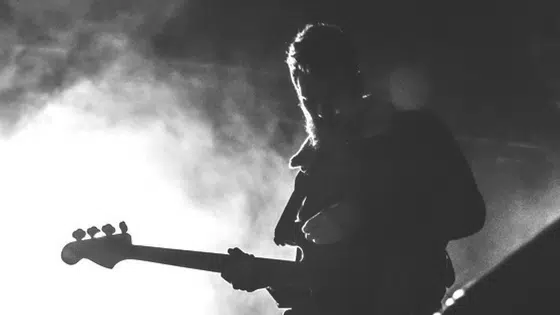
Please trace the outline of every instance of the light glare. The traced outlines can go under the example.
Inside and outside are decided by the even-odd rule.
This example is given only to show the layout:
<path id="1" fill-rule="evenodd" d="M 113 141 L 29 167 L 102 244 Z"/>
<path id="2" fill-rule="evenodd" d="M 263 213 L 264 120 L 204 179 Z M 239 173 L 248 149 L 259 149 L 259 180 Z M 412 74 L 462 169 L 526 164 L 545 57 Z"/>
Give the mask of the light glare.
<path id="1" fill-rule="evenodd" d="M 445 301 L 445 305 L 448 306 L 450 306 L 454 304 L 454 302 L 455 302 L 453 298 L 449 298 Z"/>
<path id="2" fill-rule="evenodd" d="M 452 296 L 454 300 L 455 299 L 456 300 L 462 297 L 463 295 L 464 297 L 465 291 L 463 289 L 459 289 L 455 291 Z"/>

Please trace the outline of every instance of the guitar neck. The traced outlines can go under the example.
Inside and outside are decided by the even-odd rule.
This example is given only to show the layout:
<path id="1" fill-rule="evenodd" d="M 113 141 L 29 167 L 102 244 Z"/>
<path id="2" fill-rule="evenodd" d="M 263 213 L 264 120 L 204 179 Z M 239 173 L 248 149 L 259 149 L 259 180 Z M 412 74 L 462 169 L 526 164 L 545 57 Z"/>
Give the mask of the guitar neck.
<path id="1" fill-rule="evenodd" d="M 175 266 L 208 271 L 213 272 L 221 272 L 224 263 L 228 255 L 224 254 L 206 252 L 172 249 L 156 247 L 133 245 L 129 258 L 130 259 L 138 260 Z"/>
<path id="2" fill-rule="evenodd" d="M 126 259 L 130 259 L 201 270 L 213 272 L 221 272 L 226 260 L 230 256 L 225 254 L 206 252 L 183 250 L 146 246 L 132 245 Z M 266 278 L 262 279 L 271 285 L 266 288 L 269 293 L 277 303 L 278 307 L 283 308 L 291 308 L 297 305 L 302 305 L 308 302 L 306 299 L 309 291 L 308 287 L 297 288 L 294 284 L 290 282 L 290 277 L 283 276 L 291 273 L 287 270 L 298 263 L 294 261 L 256 257 L 257 264 L 255 265 L 255 269 L 266 268 L 258 272 Z M 281 288 L 287 285 L 291 289 L 285 290 Z M 279 286 L 280 290 L 271 288 L 271 286 Z"/>
<path id="3" fill-rule="evenodd" d="M 133 245 L 130 253 L 127 258 L 137 260 L 176 266 L 181 267 L 208 271 L 213 272 L 221 272 L 224 264 L 229 255 L 225 254 L 185 250 L 172 249 L 156 247 Z M 270 269 L 272 271 L 278 268 L 295 264 L 294 261 L 255 257 L 259 267 Z"/>

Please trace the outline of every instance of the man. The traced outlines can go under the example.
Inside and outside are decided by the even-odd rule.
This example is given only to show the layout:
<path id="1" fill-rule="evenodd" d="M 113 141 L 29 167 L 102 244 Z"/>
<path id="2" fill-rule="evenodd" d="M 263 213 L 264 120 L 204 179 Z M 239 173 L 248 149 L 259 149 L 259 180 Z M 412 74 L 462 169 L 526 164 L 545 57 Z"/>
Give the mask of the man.
<path id="1" fill-rule="evenodd" d="M 276 228 L 274 241 L 279 245 L 297 245 L 303 248 L 303 261 L 297 266 L 274 271 L 277 277 L 264 276 L 262 271 L 254 271 L 253 257 L 236 248 L 229 250 L 230 258 L 221 275 L 237 289 L 251 291 L 261 288 L 289 283 L 311 288 L 316 314 L 351 314 L 366 309 L 372 314 L 431 314 L 438 310 L 446 289 L 454 282 L 454 275 L 446 249 L 448 241 L 472 235 L 481 229 L 485 220 L 485 206 L 469 167 L 452 135 L 442 122 L 426 110 L 399 111 L 389 104 L 374 102 L 365 93 L 364 81 L 358 67 L 358 57 L 349 39 L 338 26 L 318 23 L 306 26 L 295 38 L 289 49 L 287 62 L 306 122 L 307 139 L 290 163 L 291 167 L 300 169 L 296 177 L 294 192 Z M 313 310 L 293 308 L 292 314 L 311 314 Z"/>

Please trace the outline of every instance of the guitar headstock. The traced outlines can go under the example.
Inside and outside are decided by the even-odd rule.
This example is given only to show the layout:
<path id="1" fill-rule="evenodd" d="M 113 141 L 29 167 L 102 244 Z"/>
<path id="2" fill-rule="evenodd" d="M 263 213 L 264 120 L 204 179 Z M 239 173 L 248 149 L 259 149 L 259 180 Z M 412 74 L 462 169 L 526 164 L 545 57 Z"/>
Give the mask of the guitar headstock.
<path id="1" fill-rule="evenodd" d="M 87 233 L 80 229 L 74 231 L 72 236 L 77 240 L 67 244 L 63 249 L 61 255 L 62 260 L 69 265 L 73 265 L 85 258 L 101 266 L 111 269 L 119 262 L 130 257 L 132 246 L 131 236 L 127 233 L 128 229 L 124 221 L 119 224 L 121 234 L 115 234 L 115 228 L 109 224 L 102 227 L 102 231 L 106 236 L 94 237 L 100 231 L 97 227 L 93 226 L 87 229 L 88 239 L 84 239 Z"/>

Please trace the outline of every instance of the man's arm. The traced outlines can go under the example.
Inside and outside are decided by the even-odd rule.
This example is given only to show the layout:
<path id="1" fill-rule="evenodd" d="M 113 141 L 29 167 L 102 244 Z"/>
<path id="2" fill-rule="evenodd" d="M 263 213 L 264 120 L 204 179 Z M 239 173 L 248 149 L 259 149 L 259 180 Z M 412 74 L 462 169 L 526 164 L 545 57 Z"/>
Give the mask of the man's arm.
<path id="1" fill-rule="evenodd" d="M 295 264 L 291 262 L 279 267 L 274 274 L 269 274 L 271 277 L 269 285 L 273 287 L 289 285 L 306 288 L 320 288 L 332 286 L 333 284 L 342 285 L 346 283 L 348 287 L 367 283 L 361 280 L 367 279 L 369 277 L 364 273 L 377 268 L 372 262 L 372 256 L 369 250 L 355 250 L 339 251 L 333 253 L 332 257 L 326 257 L 321 261 L 312 261 L 299 263 Z M 374 283 L 367 281 L 368 286 Z"/>
<path id="2" fill-rule="evenodd" d="M 307 261 L 300 263 L 296 263 L 292 261 L 275 261 L 272 266 L 270 263 L 262 264 L 252 255 L 245 253 L 238 248 L 228 248 L 229 256 L 221 272 L 222 278 L 233 285 L 232 288 L 251 292 L 258 289 L 268 287 L 275 287 L 292 286 L 311 289 L 332 286 L 334 282 L 339 285 L 346 283 L 350 285 L 356 284 L 356 280 L 364 277 L 363 271 L 373 267 L 369 262 L 371 255 L 365 251 L 356 251 L 334 252 L 328 257 L 321 257 L 321 260 Z"/>
<path id="3" fill-rule="evenodd" d="M 442 216 L 443 221 L 448 223 L 450 228 L 446 230 L 446 234 L 450 240 L 454 240 L 470 236 L 478 232 L 483 228 L 486 217 L 486 207 L 484 199 L 479 190 L 472 173 L 467 163 L 462 156 L 457 156 L 454 166 L 451 160 L 448 164 L 442 164 L 441 188 L 439 191 L 439 195 L 435 197 L 435 207 Z"/>
<path id="4" fill-rule="evenodd" d="M 423 155 L 427 166 L 427 170 L 433 172 L 432 203 L 433 209 L 439 217 L 445 228 L 444 233 L 449 240 L 455 240 L 475 234 L 483 228 L 486 216 L 486 206 L 482 195 L 479 190 L 471 168 L 459 145 L 448 128 L 434 116 L 428 116 L 420 119 L 425 132 L 421 133 L 426 139 L 426 146 Z"/>
<path id="5" fill-rule="evenodd" d="M 392 131 L 393 153 L 397 162 L 393 167 L 396 177 L 391 189 L 395 194 L 392 211 L 401 214 L 399 220 L 405 228 L 413 229 L 417 232 L 422 232 L 422 228 L 406 220 L 412 220 L 416 217 L 421 222 L 429 225 L 425 228 L 436 229 L 442 238 L 453 240 L 469 236 L 481 230 L 485 222 L 486 208 L 484 200 L 479 190 L 469 164 L 465 158 L 457 142 L 448 127 L 432 113 L 421 111 L 402 112 L 394 124 Z M 421 210 L 420 214 L 414 211 Z"/>

